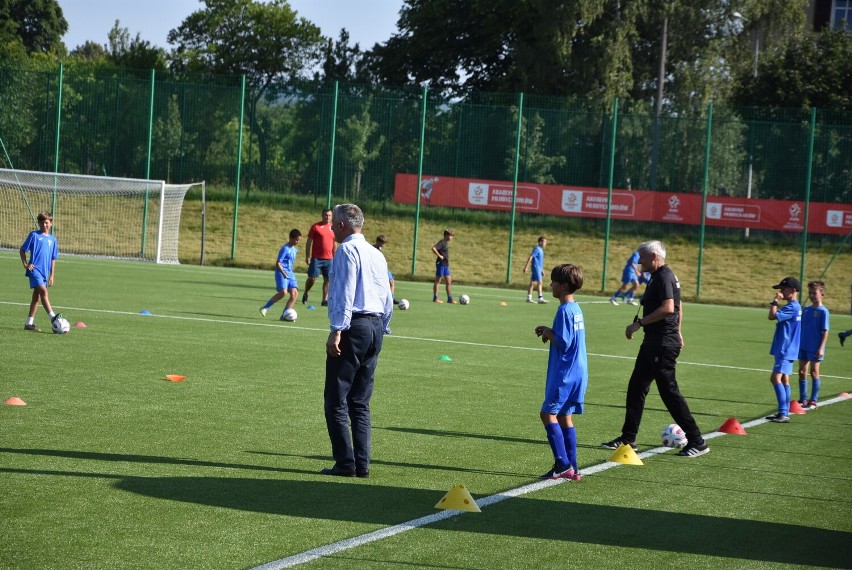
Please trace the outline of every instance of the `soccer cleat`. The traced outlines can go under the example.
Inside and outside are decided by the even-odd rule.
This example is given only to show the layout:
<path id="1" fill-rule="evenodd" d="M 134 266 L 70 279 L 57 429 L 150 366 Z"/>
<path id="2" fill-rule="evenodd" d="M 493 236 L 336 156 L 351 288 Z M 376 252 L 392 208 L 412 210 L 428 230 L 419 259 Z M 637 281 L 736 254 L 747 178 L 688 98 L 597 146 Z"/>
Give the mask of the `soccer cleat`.
<path id="1" fill-rule="evenodd" d="M 809 400 L 804 406 L 803 404 L 803 409 L 810 410 L 818 409 L 817 408 L 817 402 L 814 400 Z"/>
<path id="2" fill-rule="evenodd" d="M 844 334 L 846 333 L 840 332 L 842 333 L 838 333 L 838 336 L 841 347 L 843 347 L 846 339 L 848 335 Z"/>
<path id="3" fill-rule="evenodd" d="M 628 304 L 635 306 L 639 305 L 638 301 L 634 300 L 636 299 L 630 299 L 632 300 L 628 301 Z"/>
<path id="4" fill-rule="evenodd" d="M 268 310 L 269 309 L 265 307 L 261 307 L 259 310 L 260 313 L 264 318 L 267 314 Z"/>
<path id="5" fill-rule="evenodd" d="M 575 481 L 580 481 L 582 478 L 581 473 L 580 475 L 579 471 L 575 471 L 575 473 L 569 477 L 570 480 Z"/>
<path id="6" fill-rule="evenodd" d="M 43 332 L 34 324 L 25 324 L 24 329 L 28 331 L 37 332 Z"/>
<path id="7" fill-rule="evenodd" d="M 610 298 L 609 301 L 612 305 L 616 306 L 620 306 L 619 305 L 618 301 L 614 298 Z"/>
<path id="8" fill-rule="evenodd" d="M 55 322 L 58 318 L 59 319 L 63 318 L 63 315 L 60 313 L 58 313 L 51 317 L 51 323 Z"/>
<path id="9" fill-rule="evenodd" d="M 321 302 L 321 306 L 326 307 L 328 306 L 328 300 L 324 300 Z"/>
<path id="10" fill-rule="evenodd" d="M 635 442 L 629 442 L 625 440 L 621 437 L 618 437 L 613 440 L 603 443 L 599 446 L 602 448 L 614 450 L 618 449 L 622 445 L 628 445 L 635 451 L 639 448 Z"/>
<path id="11" fill-rule="evenodd" d="M 789 416 L 780 414 L 782 413 L 778 413 L 771 416 L 766 416 L 768 417 L 764 418 L 771 422 L 776 423 L 790 423 Z"/>
<path id="12" fill-rule="evenodd" d="M 549 301 L 543 298 L 539 298 L 538 303 L 541 304 L 547 304 L 548 302 Z"/>
<path id="13" fill-rule="evenodd" d="M 436 298 L 432 300 L 434 303 L 443 304 L 443 301 L 440 299 Z"/>
<path id="14" fill-rule="evenodd" d="M 807 405 L 807 401 L 803 399 L 801 399 L 797 401 L 799 405 L 803 408 Z"/>
<path id="15" fill-rule="evenodd" d="M 709 452 L 709 447 L 705 440 L 701 444 L 689 443 L 680 451 L 675 455 L 683 457 L 697 457 L 705 454 Z"/>
<path id="16" fill-rule="evenodd" d="M 447 303 L 450 304 L 458 304 L 458 302 L 456 300 L 452 299 L 448 299 Z"/>
<path id="17" fill-rule="evenodd" d="M 308 300 L 308 292 L 305 292 L 302 297 L 302 301 L 301 299 L 302 304 L 306 304 Z"/>
<path id="18" fill-rule="evenodd" d="M 572 478 L 575 474 L 573 468 L 569 466 L 559 466 L 558 464 L 554 464 L 552 468 L 547 472 L 538 477 L 543 480 L 553 479 Z"/>
<path id="19" fill-rule="evenodd" d="M 527 303 L 536 303 L 532 300 L 533 299 L 528 297 L 526 300 Z"/>

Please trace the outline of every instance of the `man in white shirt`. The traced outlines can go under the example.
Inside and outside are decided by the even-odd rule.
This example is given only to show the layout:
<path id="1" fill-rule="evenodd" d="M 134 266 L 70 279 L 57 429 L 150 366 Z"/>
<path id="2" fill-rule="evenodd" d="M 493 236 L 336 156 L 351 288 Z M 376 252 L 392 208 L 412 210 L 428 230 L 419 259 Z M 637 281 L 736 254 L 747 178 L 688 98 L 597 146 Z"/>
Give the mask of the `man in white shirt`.
<path id="1" fill-rule="evenodd" d="M 364 218 L 361 209 L 353 204 L 341 204 L 333 209 L 332 223 L 335 239 L 339 244 L 332 261 L 328 305 L 331 332 L 326 343 L 326 377 L 324 395 L 325 416 L 335 462 L 333 467 L 320 470 L 322 474 L 349 477 L 369 477 L 371 437 L 370 399 L 372 395 L 375 371 L 384 336 L 390 333 L 389 324 L 393 310 L 386 260 L 380 251 L 367 242 L 362 233 Z"/>

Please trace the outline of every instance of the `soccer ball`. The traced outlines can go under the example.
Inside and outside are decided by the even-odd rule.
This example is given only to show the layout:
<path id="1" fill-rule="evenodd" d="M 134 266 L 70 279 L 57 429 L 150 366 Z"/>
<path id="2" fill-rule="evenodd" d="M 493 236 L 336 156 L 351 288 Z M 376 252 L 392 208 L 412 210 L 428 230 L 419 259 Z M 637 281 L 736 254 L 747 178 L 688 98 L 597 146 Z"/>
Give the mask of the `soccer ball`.
<path id="1" fill-rule="evenodd" d="M 675 448 L 680 448 L 686 445 L 687 439 L 685 432 L 676 424 L 671 424 L 662 429 L 661 437 L 663 446 Z"/>
<path id="2" fill-rule="evenodd" d="M 466 294 L 462 294 L 459 299 L 460 304 L 465 305 L 469 304 L 470 302 L 470 297 Z"/>
<path id="3" fill-rule="evenodd" d="M 398 302 L 398 306 L 400 310 L 406 310 L 409 308 L 410 304 L 408 300 L 406 299 L 402 299 Z"/>
<path id="4" fill-rule="evenodd" d="M 70 330 L 70 324 L 65 318 L 59 317 L 52 322 L 52 329 L 54 333 L 59 334 L 67 334 Z"/>
<path id="5" fill-rule="evenodd" d="M 283 313 L 281 319 L 282 320 L 290 322 L 295 322 L 298 316 L 296 310 L 292 309 L 286 309 Z"/>

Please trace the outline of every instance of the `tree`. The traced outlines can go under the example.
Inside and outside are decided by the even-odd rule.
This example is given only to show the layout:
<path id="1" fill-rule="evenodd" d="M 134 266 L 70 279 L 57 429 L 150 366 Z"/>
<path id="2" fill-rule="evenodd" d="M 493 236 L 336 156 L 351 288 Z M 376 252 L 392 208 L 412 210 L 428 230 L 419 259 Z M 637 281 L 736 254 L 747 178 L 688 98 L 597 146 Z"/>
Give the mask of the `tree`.
<path id="1" fill-rule="evenodd" d="M 62 10 L 56 0 L 0 0 L 0 44 L 15 42 L 22 44 L 28 53 L 49 53 L 54 52 L 65 53 L 65 48 L 60 38 L 68 31 L 68 24 L 64 17 Z"/>
<path id="2" fill-rule="evenodd" d="M 329 37 L 323 51 L 322 73 L 315 74 L 315 78 L 319 80 L 358 83 L 369 83 L 370 79 L 364 54 L 361 50 L 359 44 L 350 45 L 350 38 L 349 33 L 345 28 L 340 30 L 339 38 L 335 41 Z"/>
<path id="3" fill-rule="evenodd" d="M 166 162 L 166 181 L 171 181 L 172 165 L 174 160 L 187 154 L 193 150 L 195 135 L 185 132 L 182 125 L 177 95 L 173 94 L 168 100 L 166 116 L 155 119 L 153 127 L 153 138 L 156 143 L 154 147 L 154 157 Z"/>
<path id="4" fill-rule="evenodd" d="M 319 28 L 303 18 L 299 18 L 286 0 L 271 0 L 265 3 L 252 0 L 204 0 L 205 8 L 192 13 L 177 28 L 168 33 L 168 42 L 176 46 L 170 56 L 172 70 L 178 74 L 185 72 L 197 72 L 246 76 L 250 95 L 248 117 L 257 136 L 260 155 L 260 169 L 264 168 L 268 152 L 266 136 L 256 117 L 257 106 L 264 97 L 274 100 L 278 95 L 276 88 L 309 77 L 310 70 L 319 62 L 323 39 Z"/>
<path id="5" fill-rule="evenodd" d="M 384 135 L 379 135 L 377 139 L 371 143 L 374 134 L 380 125 L 372 119 L 370 110 L 372 105 L 373 96 L 369 95 L 363 103 L 360 112 L 355 113 L 344 120 L 342 126 L 338 128 L 341 152 L 354 169 L 352 185 L 352 195 L 354 200 L 360 196 L 362 178 L 369 162 L 375 160 L 380 154 L 381 149 L 385 141 Z"/>
<path id="6" fill-rule="evenodd" d="M 116 66 L 140 69 L 154 69 L 160 71 L 167 71 L 166 53 L 164 49 L 153 46 L 150 42 L 142 40 L 139 33 L 131 40 L 128 28 L 121 27 L 120 23 L 117 19 L 108 36 L 107 57 Z"/>

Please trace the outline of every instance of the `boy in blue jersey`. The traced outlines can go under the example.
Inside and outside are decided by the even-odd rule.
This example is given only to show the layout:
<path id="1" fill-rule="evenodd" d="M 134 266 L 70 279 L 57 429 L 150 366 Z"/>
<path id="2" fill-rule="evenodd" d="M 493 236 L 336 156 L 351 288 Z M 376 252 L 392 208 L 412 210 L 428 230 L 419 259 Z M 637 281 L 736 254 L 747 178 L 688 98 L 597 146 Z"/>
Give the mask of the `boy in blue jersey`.
<path id="1" fill-rule="evenodd" d="M 778 412 L 765 418 L 776 423 L 789 423 L 789 412 L 791 392 L 789 377 L 792 372 L 793 362 L 798 357 L 801 331 L 802 310 L 797 298 L 800 288 L 800 282 L 795 277 L 786 277 L 777 285 L 772 287 L 778 291 L 770 305 L 768 319 L 777 321 L 776 328 L 771 347 L 770 352 L 775 358 L 773 369 L 770 378 L 778 404 Z M 786 301 L 786 305 L 780 308 L 778 303 L 782 300 Z"/>
<path id="2" fill-rule="evenodd" d="M 272 305 L 289 293 L 290 297 L 279 320 L 284 320 L 284 312 L 293 307 L 298 296 L 298 284 L 294 272 L 294 265 L 298 251 L 296 247 L 301 240 L 302 233 L 297 229 L 292 229 L 289 234 L 289 240 L 279 251 L 276 263 L 275 281 L 277 293 L 267 301 L 260 309 L 261 316 L 265 316 Z"/>
<path id="3" fill-rule="evenodd" d="M 821 384 L 820 375 L 820 362 L 824 359 L 826 344 L 829 334 L 829 312 L 823 304 L 823 300 L 825 293 L 825 285 L 822 280 L 808 282 L 808 297 L 811 304 L 803 310 L 802 314 L 800 344 L 799 349 L 799 391 L 800 395 L 799 404 L 805 409 L 816 409 Z M 807 396 L 807 377 L 809 370 L 812 379 L 810 399 Z"/>
<path id="4" fill-rule="evenodd" d="M 581 268 L 571 264 L 561 264 L 552 269 L 550 286 L 553 296 L 561 302 L 550 328 L 543 325 L 535 327 L 535 333 L 545 343 L 550 341 L 545 397 L 540 414 L 554 458 L 554 465 L 540 479 L 554 479 L 567 478 L 573 480 L 580 480 L 577 458 L 577 440 L 571 414 L 583 414 L 584 397 L 588 382 L 588 372 L 583 313 L 572 295 L 583 286 L 583 274 Z"/>
<path id="5" fill-rule="evenodd" d="M 28 317 L 23 328 L 28 331 L 41 332 L 34 322 L 35 315 L 40 302 L 53 322 L 63 315 L 54 313 L 49 300 L 48 287 L 54 285 L 56 259 L 59 255 L 57 240 L 51 233 L 53 222 L 52 213 L 44 211 L 39 213 L 37 219 L 40 230 L 35 230 L 30 233 L 20 248 L 19 252 L 32 293 Z M 31 254 L 27 261 L 27 253 Z"/>
<path id="6" fill-rule="evenodd" d="M 432 251 L 436 256 L 436 270 L 435 279 L 433 285 L 433 302 L 438 303 L 442 303 L 438 296 L 438 288 L 442 277 L 445 281 L 445 285 L 448 300 L 447 302 L 451 304 L 458 304 L 453 298 L 451 290 L 452 284 L 452 279 L 449 264 L 449 243 L 454 239 L 454 232 L 446 228 L 443 233 L 443 239 L 438 242 L 432 247 Z"/>
<path id="7" fill-rule="evenodd" d="M 614 293 L 610 299 L 610 303 L 616 306 L 620 305 L 617 298 L 621 297 L 622 301 L 632 305 L 639 303 L 634 299 L 639 286 L 639 282 L 642 272 L 639 266 L 639 251 L 634 251 L 630 258 L 626 262 L 621 279 L 622 283 L 621 287 Z M 626 290 L 629 284 L 630 290 Z"/>
<path id="8" fill-rule="evenodd" d="M 529 287 L 526 302 L 533 304 L 532 293 L 536 286 L 538 290 L 538 304 L 545 304 L 548 302 L 543 296 L 543 272 L 544 250 L 547 244 L 547 238 L 544 236 L 539 236 L 537 245 L 532 251 L 523 269 L 524 274 L 529 269 L 531 270 Z"/>

